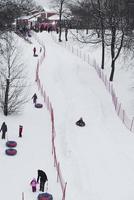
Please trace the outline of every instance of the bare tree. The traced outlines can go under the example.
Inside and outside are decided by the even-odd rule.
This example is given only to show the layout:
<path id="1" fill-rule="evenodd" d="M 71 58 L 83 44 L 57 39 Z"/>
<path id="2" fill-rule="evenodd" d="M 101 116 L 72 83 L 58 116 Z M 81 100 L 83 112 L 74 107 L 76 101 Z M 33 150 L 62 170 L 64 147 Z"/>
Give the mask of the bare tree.
<path id="1" fill-rule="evenodd" d="M 30 10 L 36 7 L 35 2 L 34 4 L 33 0 L 0 0 L 0 31 L 4 31 L 3 32 L 8 30 L 12 30 L 12 24 L 17 17 L 19 17 L 24 14 L 28 14 Z"/>
<path id="2" fill-rule="evenodd" d="M 68 4 L 68 0 L 51 0 L 52 6 L 58 14 L 59 16 L 59 23 L 58 21 L 59 29 L 59 42 L 63 41 L 62 40 L 61 38 L 62 34 L 62 20 L 63 14 L 65 14 L 67 9 L 66 5 Z"/>
<path id="3" fill-rule="evenodd" d="M 128 29 L 127 16 L 125 11 L 126 11 L 125 7 L 120 9 L 120 6 L 118 1 L 112 0 L 107 0 L 105 3 L 105 7 L 107 15 L 106 16 L 107 25 L 108 31 L 107 38 L 107 45 L 110 46 L 111 52 L 111 71 L 109 80 L 112 81 L 113 81 L 115 69 L 115 63 L 119 56 L 124 45 L 125 35 L 126 30 Z"/>
<path id="4" fill-rule="evenodd" d="M 96 32 L 99 28 L 99 32 L 97 33 L 99 33 L 98 37 L 101 37 L 101 43 L 102 51 L 101 56 L 102 54 L 101 65 L 101 69 L 104 69 L 105 55 L 105 29 L 106 29 L 105 25 L 105 21 L 106 13 L 104 7 L 104 2 L 100 1 L 102 0 L 97 0 L 94 4 L 93 0 L 91 0 L 93 9 L 93 16 L 95 19 L 95 23 L 97 26 Z"/>
<path id="5" fill-rule="evenodd" d="M 72 13 L 80 22 L 80 26 L 79 29 L 86 29 L 87 36 L 84 35 L 79 32 L 79 41 L 81 42 L 88 43 L 86 44 L 91 43 L 96 45 L 97 43 L 101 43 L 102 51 L 101 68 L 104 69 L 105 53 L 105 22 L 106 12 L 104 6 L 104 1 L 98 0 L 95 1 L 91 0 L 81 0 L 83 1 L 78 1 L 76 5 L 76 3 L 70 6 Z M 88 29 L 90 29 L 90 32 L 88 32 Z"/>
<path id="6" fill-rule="evenodd" d="M 0 75 L 0 107 L 5 115 L 7 116 L 8 115 L 15 112 L 19 112 L 21 107 L 25 104 L 27 100 L 26 95 L 26 90 L 27 82 L 23 63 L 21 63 L 20 58 L 18 53 L 17 48 L 15 45 L 15 42 L 11 33 L 7 32 L 5 35 L 5 39 L 3 43 L 3 47 L 1 57 Z"/>

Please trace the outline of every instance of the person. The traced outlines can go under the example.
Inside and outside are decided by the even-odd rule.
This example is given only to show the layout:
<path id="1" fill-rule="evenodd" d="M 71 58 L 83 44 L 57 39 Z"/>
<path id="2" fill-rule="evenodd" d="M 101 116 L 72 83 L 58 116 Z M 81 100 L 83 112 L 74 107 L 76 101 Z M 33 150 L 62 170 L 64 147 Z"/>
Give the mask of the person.
<path id="1" fill-rule="evenodd" d="M 19 137 L 22 137 L 23 126 L 21 125 L 19 125 Z"/>
<path id="2" fill-rule="evenodd" d="M 30 183 L 31 187 L 32 185 L 32 192 L 36 192 L 36 187 L 38 183 L 37 182 L 35 178 L 34 177 Z"/>
<path id="3" fill-rule="evenodd" d="M 40 191 L 44 192 L 44 189 L 46 181 L 48 181 L 48 180 L 47 176 L 45 172 L 41 170 L 36 171 L 38 172 L 37 183 L 38 183 L 40 179 Z"/>
<path id="4" fill-rule="evenodd" d="M 37 96 L 36 93 L 35 93 L 32 98 L 33 99 L 33 103 L 36 104 L 37 100 Z"/>
<path id="5" fill-rule="evenodd" d="M 2 131 L 2 139 L 5 139 L 7 130 L 7 126 L 5 122 L 3 122 L 1 127 L 0 132 Z"/>
<path id="6" fill-rule="evenodd" d="M 76 123 L 76 125 L 81 126 L 81 127 L 85 126 L 85 121 L 84 123 L 82 116 Z"/>
<path id="7" fill-rule="evenodd" d="M 36 53 L 36 47 L 34 47 L 33 50 L 33 54 L 35 57 Z"/>

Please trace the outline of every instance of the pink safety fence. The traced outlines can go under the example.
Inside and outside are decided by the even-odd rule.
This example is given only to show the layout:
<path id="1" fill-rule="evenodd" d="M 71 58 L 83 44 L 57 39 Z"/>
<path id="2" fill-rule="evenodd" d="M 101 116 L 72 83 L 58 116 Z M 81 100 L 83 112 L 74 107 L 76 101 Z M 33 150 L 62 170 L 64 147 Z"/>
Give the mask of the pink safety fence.
<path id="1" fill-rule="evenodd" d="M 61 43 L 57 42 L 57 38 L 53 35 L 52 36 L 53 40 L 59 44 L 62 45 L 74 54 L 80 58 L 85 62 L 89 64 L 94 67 L 99 77 L 103 82 L 106 88 L 109 92 L 111 95 L 113 104 L 115 108 L 115 110 L 118 116 L 126 127 L 127 128 L 132 132 L 134 132 L 134 116 L 131 120 L 129 117 L 126 112 L 123 108 L 121 103 L 118 98 L 113 87 L 112 83 L 108 80 L 106 75 L 105 75 L 103 70 L 96 64 L 96 61 L 91 58 L 90 59 L 90 55 L 84 52 L 83 52 L 78 48 L 76 48 L 68 43 L 69 42 L 63 42 Z"/>
<path id="2" fill-rule="evenodd" d="M 41 56 L 40 57 L 40 58 L 37 63 L 36 71 L 36 75 L 35 80 L 37 84 L 37 85 L 42 97 L 43 97 L 44 101 L 44 102 L 46 105 L 47 109 L 49 112 L 51 118 L 52 134 L 52 140 L 51 138 L 52 144 L 52 153 L 54 161 L 54 167 L 56 168 L 57 174 L 57 182 L 59 181 L 61 187 L 62 193 L 62 200 L 65 200 L 66 192 L 66 190 L 67 182 L 64 181 L 61 170 L 60 165 L 60 163 L 57 158 L 56 149 L 55 141 L 56 133 L 55 128 L 54 113 L 53 108 L 48 95 L 46 93 L 42 83 L 41 82 L 39 75 L 39 70 L 40 66 L 42 63 L 45 57 L 45 51 L 46 53 L 45 46 L 43 46 L 43 52 Z"/>
<path id="3" fill-rule="evenodd" d="M 111 95 L 113 104 L 116 112 L 118 116 L 122 121 L 125 126 L 132 132 L 134 132 L 134 128 L 133 123 L 134 119 L 130 119 L 127 114 L 125 110 L 124 110 L 120 101 L 119 101 L 114 89 L 112 83 L 108 80 L 106 75 L 104 74 L 103 70 L 99 68 L 99 66 L 95 64 L 95 61 L 93 67 L 94 67 L 99 77 L 103 82 L 106 88 L 109 92 Z"/>

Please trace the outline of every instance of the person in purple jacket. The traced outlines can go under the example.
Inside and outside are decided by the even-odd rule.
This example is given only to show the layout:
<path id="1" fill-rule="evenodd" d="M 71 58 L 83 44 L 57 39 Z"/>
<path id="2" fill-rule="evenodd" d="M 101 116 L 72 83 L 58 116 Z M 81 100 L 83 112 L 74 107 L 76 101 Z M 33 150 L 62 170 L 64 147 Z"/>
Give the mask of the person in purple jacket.
<path id="1" fill-rule="evenodd" d="M 36 188 L 38 183 L 37 182 L 35 178 L 33 178 L 31 182 L 30 183 L 31 187 L 32 185 L 32 192 L 36 192 L 37 188 Z"/>

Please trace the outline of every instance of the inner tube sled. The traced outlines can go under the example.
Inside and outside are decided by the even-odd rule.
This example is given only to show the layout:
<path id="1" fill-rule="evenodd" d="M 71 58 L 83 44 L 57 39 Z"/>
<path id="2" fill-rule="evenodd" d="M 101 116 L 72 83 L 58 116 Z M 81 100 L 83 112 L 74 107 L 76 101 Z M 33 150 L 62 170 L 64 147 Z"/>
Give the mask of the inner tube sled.
<path id="1" fill-rule="evenodd" d="M 84 127 L 85 125 L 85 123 L 81 117 L 80 120 L 79 119 L 76 123 L 77 126 Z"/>
<path id="2" fill-rule="evenodd" d="M 13 156 L 17 154 L 17 150 L 12 148 L 7 149 L 5 151 L 6 155 Z"/>
<path id="3" fill-rule="evenodd" d="M 7 141 L 6 144 L 6 146 L 12 148 L 12 147 L 16 147 L 17 146 L 17 142 L 15 141 Z"/>
<path id="4" fill-rule="evenodd" d="M 51 194 L 47 193 L 43 193 L 39 194 L 37 199 L 40 200 L 53 200 L 53 196 Z"/>
<path id="5" fill-rule="evenodd" d="M 39 103 L 35 104 L 35 107 L 38 108 L 42 108 L 43 106 L 43 104 Z"/>

